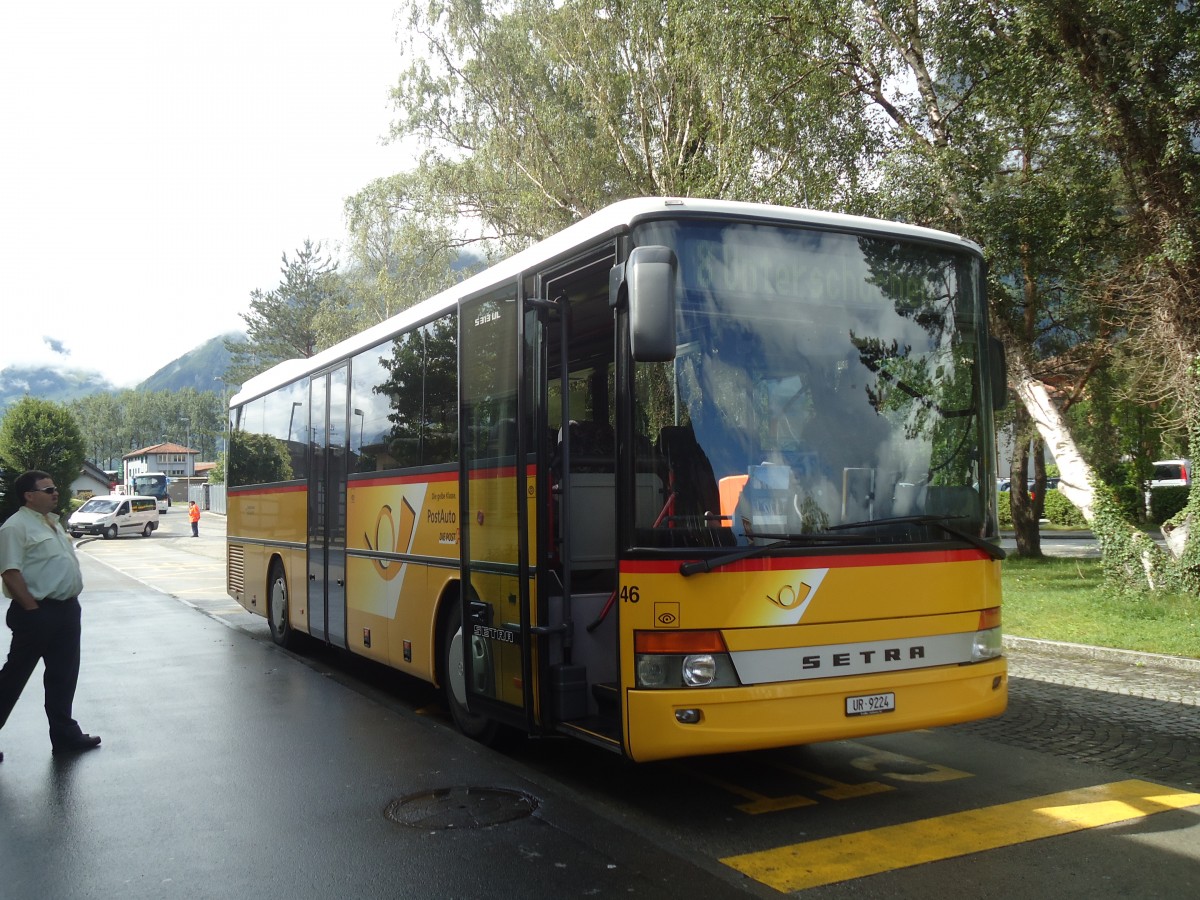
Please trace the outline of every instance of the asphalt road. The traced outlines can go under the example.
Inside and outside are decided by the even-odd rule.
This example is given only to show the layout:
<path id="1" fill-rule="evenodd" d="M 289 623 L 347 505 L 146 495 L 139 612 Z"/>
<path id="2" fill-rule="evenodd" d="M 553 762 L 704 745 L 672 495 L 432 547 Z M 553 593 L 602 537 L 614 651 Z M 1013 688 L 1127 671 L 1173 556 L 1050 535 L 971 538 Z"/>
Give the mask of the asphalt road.
<path id="1" fill-rule="evenodd" d="M 0 896 L 6 900 L 108 897 L 429 897 L 701 896 L 912 897 L 1180 897 L 1200 894 L 1200 675 L 1191 662 L 1010 641 L 1010 710 L 988 722 L 852 742 L 635 766 L 580 743 L 523 740 L 499 753 L 470 743 L 449 728 L 435 692 L 380 669 L 323 650 L 299 657 L 271 645 L 263 619 L 245 613 L 223 593 L 224 521 L 207 515 L 193 539 L 183 515 L 168 514 L 157 536 L 84 543 L 84 668 L 76 712 L 85 728 L 105 736 L 101 749 L 77 758 L 51 757 L 34 683 L 0 736 Z"/>

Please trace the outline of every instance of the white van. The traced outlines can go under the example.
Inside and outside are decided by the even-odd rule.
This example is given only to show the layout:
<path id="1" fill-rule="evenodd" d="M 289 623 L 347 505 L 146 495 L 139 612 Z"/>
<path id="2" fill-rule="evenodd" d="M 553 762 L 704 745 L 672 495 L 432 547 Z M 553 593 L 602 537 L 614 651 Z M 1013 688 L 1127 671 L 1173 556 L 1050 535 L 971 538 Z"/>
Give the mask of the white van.
<path id="1" fill-rule="evenodd" d="M 155 497 L 140 496 L 108 495 L 94 497 L 88 500 L 69 517 L 67 529 L 73 537 L 78 538 L 85 534 L 101 535 L 106 539 L 113 539 L 122 534 L 138 533 L 147 538 L 159 527 L 159 514 Z"/>

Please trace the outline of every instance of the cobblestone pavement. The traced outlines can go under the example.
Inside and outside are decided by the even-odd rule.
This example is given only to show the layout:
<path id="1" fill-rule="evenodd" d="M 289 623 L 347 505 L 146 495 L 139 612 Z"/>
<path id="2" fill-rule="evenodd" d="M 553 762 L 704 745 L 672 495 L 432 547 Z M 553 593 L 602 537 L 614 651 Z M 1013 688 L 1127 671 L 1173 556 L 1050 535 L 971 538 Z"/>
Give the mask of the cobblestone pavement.
<path id="1" fill-rule="evenodd" d="M 1009 709 L 1001 718 L 956 727 L 998 742 L 1108 767 L 1138 777 L 1195 788 L 1200 785 L 1200 661 L 1055 643 L 1008 638 L 1006 642 L 1010 676 Z"/>

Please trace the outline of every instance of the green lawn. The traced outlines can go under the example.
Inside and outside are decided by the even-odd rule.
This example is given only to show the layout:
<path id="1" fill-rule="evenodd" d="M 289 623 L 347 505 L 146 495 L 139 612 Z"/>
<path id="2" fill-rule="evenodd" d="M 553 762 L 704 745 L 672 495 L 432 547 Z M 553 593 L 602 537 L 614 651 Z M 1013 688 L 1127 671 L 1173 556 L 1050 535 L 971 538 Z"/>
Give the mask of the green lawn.
<path id="1" fill-rule="evenodd" d="M 1117 596 L 1103 589 L 1099 559 L 1046 558 L 1034 560 L 1012 557 L 1003 563 L 1004 608 L 1003 615 L 1004 632 L 1009 635 L 1200 658 L 1200 597 L 1176 593 Z"/>

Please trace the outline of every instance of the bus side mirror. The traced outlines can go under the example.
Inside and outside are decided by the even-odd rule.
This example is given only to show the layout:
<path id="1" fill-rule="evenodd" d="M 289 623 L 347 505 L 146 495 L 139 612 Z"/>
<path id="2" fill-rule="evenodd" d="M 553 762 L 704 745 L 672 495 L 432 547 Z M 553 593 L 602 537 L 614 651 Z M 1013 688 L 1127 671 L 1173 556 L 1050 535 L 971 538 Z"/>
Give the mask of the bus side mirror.
<path id="1" fill-rule="evenodd" d="M 631 349 L 634 360 L 641 362 L 658 362 L 674 360 L 676 353 L 675 316 L 676 304 L 676 277 L 677 261 L 674 252 L 666 246 L 644 246 L 633 249 L 626 264 L 614 271 L 615 279 L 624 281 L 627 293 Z"/>
<path id="2" fill-rule="evenodd" d="M 990 337 L 989 342 L 989 367 L 993 409 L 998 410 L 1005 408 L 1008 399 L 1006 357 L 1003 345 L 996 337 Z"/>

